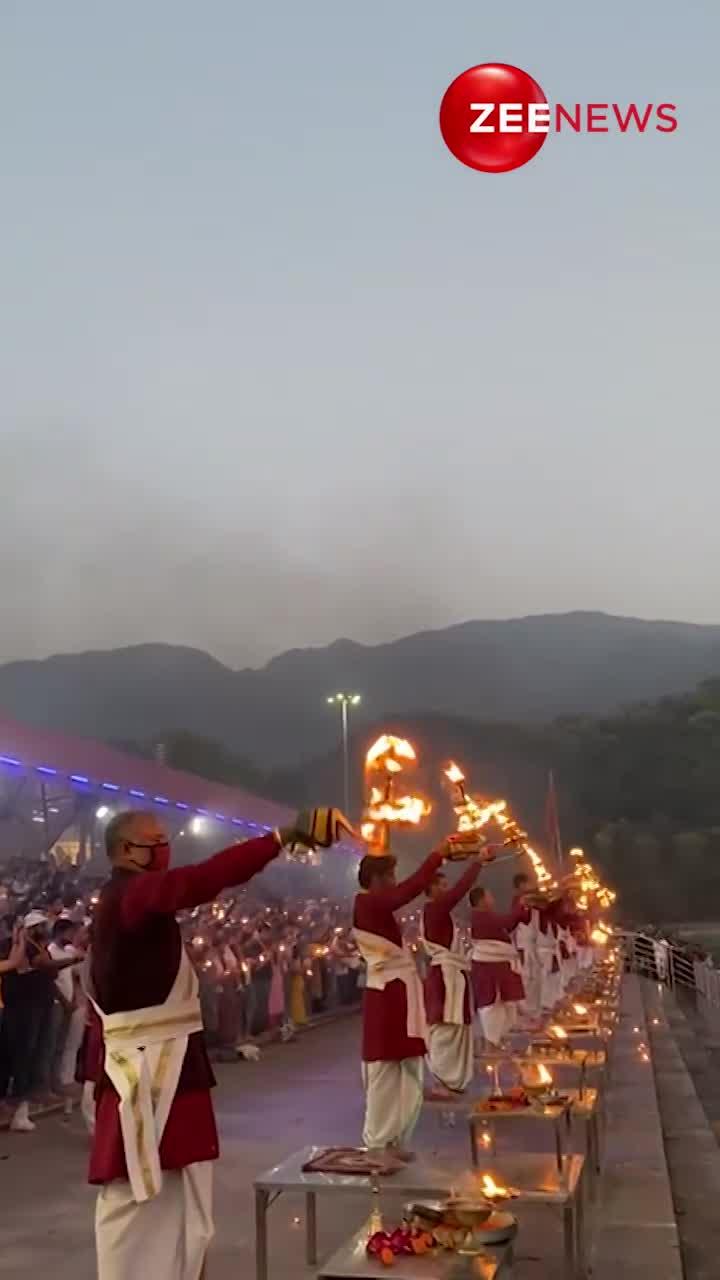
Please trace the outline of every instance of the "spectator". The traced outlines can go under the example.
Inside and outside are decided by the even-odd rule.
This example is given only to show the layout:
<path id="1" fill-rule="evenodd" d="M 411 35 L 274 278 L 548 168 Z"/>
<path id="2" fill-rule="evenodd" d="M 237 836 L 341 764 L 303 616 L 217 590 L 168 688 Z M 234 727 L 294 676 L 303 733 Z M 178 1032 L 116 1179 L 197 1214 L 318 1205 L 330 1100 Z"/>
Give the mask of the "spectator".
<path id="1" fill-rule="evenodd" d="M 30 1099 L 43 1086 L 49 1073 L 52 1050 L 53 1017 L 52 1010 L 55 998 L 55 980 L 61 968 L 68 966 L 73 961 L 53 962 L 47 951 L 47 918 L 42 912 L 32 911 L 24 919 L 27 965 L 7 974 L 3 981 L 4 1002 L 2 1067 L 0 1071 L 0 1091 L 8 1095 L 13 1112 L 10 1129 L 19 1132 L 32 1132 L 36 1127 L 29 1114 Z"/>
<path id="2" fill-rule="evenodd" d="M 79 964 L 75 963 L 72 967 L 65 967 L 59 972 L 55 981 L 56 996 L 53 1014 L 55 1024 L 53 1034 L 54 1041 L 50 1085 L 52 1091 L 66 1098 L 66 1112 L 71 1108 L 73 1086 L 75 1082 L 77 1058 L 83 1036 L 86 1016 L 85 1003 L 80 981 Z M 48 949 L 51 959 L 58 962 L 68 959 L 78 962 L 82 960 L 82 952 L 78 946 L 81 930 L 79 925 L 69 917 L 60 915 L 53 926 L 51 942 Z"/>
<path id="3" fill-rule="evenodd" d="M 0 870 L 0 1122 L 10 1121 L 15 1132 L 32 1132 L 37 1105 L 56 1101 L 71 1106 L 74 1080 L 83 1084 L 83 1113 L 90 1128 L 93 1122 L 93 1090 L 102 1062 L 102 1045 L 97 1022 L 80 989 L 79 958 L 85 949 L 97 884 L 91 881 L 80 883 L 75 872 L 62 873 L 46 865 L 32 867 L 19 861 Z M 314 1014 L 353 1004 L 358 998 L 363 969 L 351 936 L 348 904 L 294 896 L 284 901 L 276 894 L 268 903 L 241 890 L 181 917 L 182 930 L 200 978 L 204 1018 L 217 1052 L 233 1061 L 251 1038 L 273 1030 L 286 1040 Z M 303 883 L 302 868 L 293 865 L 285 884 L 299 894 Z M 280 874 L 271 883 L 280 887 Z"/>

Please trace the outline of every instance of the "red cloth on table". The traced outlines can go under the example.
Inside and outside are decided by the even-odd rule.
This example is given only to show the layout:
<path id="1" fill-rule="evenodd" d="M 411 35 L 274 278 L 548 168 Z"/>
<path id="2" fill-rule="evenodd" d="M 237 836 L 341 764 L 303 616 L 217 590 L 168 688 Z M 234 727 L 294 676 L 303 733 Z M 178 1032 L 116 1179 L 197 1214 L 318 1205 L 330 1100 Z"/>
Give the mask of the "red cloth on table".
<path id="1" fill-rule="evenodd" d="M 508 961 L 472 961 L 472 981 L 476 1008 L 483 1008 L 493 1004 L 497 998 L 505 1002 L 518 1002 L 526 998 L 521 975 L 513 970 Z M 514 910 L 505 915 L 480 908 L 473 909 L 471 917 L 471 930 L 473 939 L 492 940 L 510 943 L 512 930 L 521 922 L 528 922 L 530 912 L 520 903 Z"/>
<path id="2" fill-rule="evenodd" d="M 452 910 L 459 904 L 472 887 L 481 869 L 480 861 L 476 861 L 467 869 L 454 886 L 438 898 L 427 902 L 423 914 L 423 926 L 425 937 L 430 941 L 446 948 L 451 948 L 453 936 Z M 439 965 L 429 965 L 424 985 L 426 1015 L 429 1026 L 444 1022 L 445 985 L 443 974 Z M 470 993 L 469 975 L 465 974 L 464 1023 L 469 1026 L 472 1017 Z"/>
<path id="3" fill-rule="evenodd" d="M 135 874 L 117 870 L 102 890 L 93 920 L 92 977 L 100 1007 L 108 1014 L 164 1003 L 174 983 L 183 944 L 175 913 L 210 901 L 225 889 L 246 882 L 278 854 L 280 846 L 274 833 L 232 847 L 195 866 Z M 179 1169 L 196 1162 L 214 1160 L 220 1153 L 210 1090 L 215 1084 L 202 1032 L 190 1037 L 176 1096 L 172 1104 L 160 1146 L 160 1161 L 162 1169 Z M 96 1185 L 128 1177 L 119 1119 L 118 1095 L 104 1072 L 97 1087 L 96 1125 L 90 1160 L 89 1181 Z"/>
<path id="4" fill-rule="evenodd" d="M 383 1061 L 396 1061 L 425 1055 L 426 1048 L 424 1040 L 407 1036 L 407 1001 L 405 985 L 400 979 L 394 979 L 382 990 L 365 990 L 363 1000 L 363 1033 L 362 1058 L 364 1062 Z M 442 851 L 431 854 L 414 874 L 396 886 L 377 888 L 358 894 L 355 899 L 353 922 L 355 928 L 377 935 L 402 946 L 402 933 L 393 913 L 414 899 L 427 888 L 443 860 Z"/>

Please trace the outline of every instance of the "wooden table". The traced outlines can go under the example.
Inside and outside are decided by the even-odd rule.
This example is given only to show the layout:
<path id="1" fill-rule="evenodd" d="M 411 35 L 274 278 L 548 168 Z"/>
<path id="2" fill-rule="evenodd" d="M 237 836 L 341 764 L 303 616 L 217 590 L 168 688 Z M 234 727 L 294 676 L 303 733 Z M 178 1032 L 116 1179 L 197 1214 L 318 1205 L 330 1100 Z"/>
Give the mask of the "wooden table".
<path id="1" fill-rule="evenodd" d="M 587 1159 L 578 1153 L 567 1157 L 563 1174 L 559 1174 L 553 1155 L 526 1154 L 505 1157 L 493 1167 L 494 1174 L 520 1193 L 507 1204 L 513 1213 L 523 1203 L 541 1204 L 560 1211 L 563 1231 L 566 1280 L 577 1280 L 585 1275 L 584 1195 Z M 317 1195 L 365 1195 L 369 1202 L 373 1193 L 373 1181 L 370 1177 L 303 1172 L 303 1166 L 324 1149 L 317 1147 L 305 1147 L 255 1180 L 256 1220 L 256 1280 L 268 1280 L 267 1210 L 284 1192 L 305 1194 L 306 1203 L 306 1259 L 309 1267 L 317 1265 Z M 379 1180 L 380 1193 L 414 1200 L 445 1197 L 452 1191 L 473 1196 L 480 1194 L 481 1173 L 462 1165 L 419 1159 L 391 1176 Z"/>

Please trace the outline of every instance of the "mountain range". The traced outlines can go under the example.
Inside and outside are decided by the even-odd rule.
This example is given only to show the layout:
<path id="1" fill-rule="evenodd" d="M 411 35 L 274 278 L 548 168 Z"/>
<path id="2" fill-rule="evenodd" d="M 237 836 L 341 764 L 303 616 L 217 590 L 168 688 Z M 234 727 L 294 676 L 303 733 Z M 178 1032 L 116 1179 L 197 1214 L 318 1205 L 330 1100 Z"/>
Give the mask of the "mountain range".
<path id="1" fill-rule="evenodd" d="M 327 702 L 327 695 L 342 690 L 361 693 L 363 701 L 355 716 L 356 729 L 387 716 L 425 714 L 476 721 L 538 724 L 558 717 L 609 713 L 624 705 L 682 692 L 720 673 L 720 626 L 645 621 L 596 613 L 574 613 L 498 621 L 471 621 L 441 630 L 421 632 L 390 643 L 368 647 L 343 638 L 324 648 L 293 650 L 274 658 L 263 669 L 234 671 L 203 651 L 160 643 L 8 663 L 0 667 L 0 713 L 33 724 L 111 741 L 148 741 L 176 728 L 210 737 L 268 769 L 292 766 L 331 750 L 339 735 L 339 715 Z"/>

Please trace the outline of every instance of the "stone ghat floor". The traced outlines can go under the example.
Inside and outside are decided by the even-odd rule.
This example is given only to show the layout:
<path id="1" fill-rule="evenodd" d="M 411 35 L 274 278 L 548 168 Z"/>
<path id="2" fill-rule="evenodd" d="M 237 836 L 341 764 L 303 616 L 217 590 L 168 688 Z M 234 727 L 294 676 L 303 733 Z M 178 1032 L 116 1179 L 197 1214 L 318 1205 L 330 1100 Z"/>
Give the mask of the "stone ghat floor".
<path id="1" fill-rule="evenodd" d="M 359 1020 L 352 1019 L 318 1029 L 293 1045 L 268 1047 L 260 1063 L 220 1068 L 217 1098 L 223 1153 L 216 1179 L 217 1234 L 207 1280 L 251 1280 L 254 1275 L 254 1210 L 252 1183 L 255 1176 L 307 1143 L 355 1143 L 362 1121 L 359 1057 Z M 594 1275 L 642 1280 L 679 1280 L 682 1274 L 652 1071 L 638 1051 L 639 1039 L 649 1042 L 638 981 L 630 974 L 625 981 L 622 1019 L 614 1051 L 614 1081 L 610 1088 L 607 1156 L 592 1257 Z M 0 1134 L 0 1275 L 11 1280 L 36 1272 L 61 1280 L 90 1280 L 95 1274 L 92 1234 L 93 1196 L 83 1182 L 87 1143 L 79 1120 L 48 1117 L 33 1136 Z M 562 1273 L 559 1223 L 550 1210 L 522 1206 L 516 1280 L 559 1280 Z M 270 1280 L 309 1280 L 314 1273 L 304 1266 L 303 1202 L 284 1196 L 270 1211 Z M 318 1203 L 321 1258 L 334 1251 L 365 1217 L 369 1207 L 363 1195 Z M 418 1148 L 426 1153 L 465 1155 L 468 1143 L 464 1126 L 445 1128 L 438 1109 L 427 1107 L 418 1132 Z M 529 1126 L 522 1125 L 502 1140 L 518 1151 Z M 545 1126 L 533 1125 L 534 1149 L 550 1149 L 550 1133 L 545 1148 L 539 1133 Z M 396 1208 L 391 1195 L 384 1198 L 384 1211 L 389 1218 Z M 503 1172 L 501 1152 L 496 1170 Z"/>

